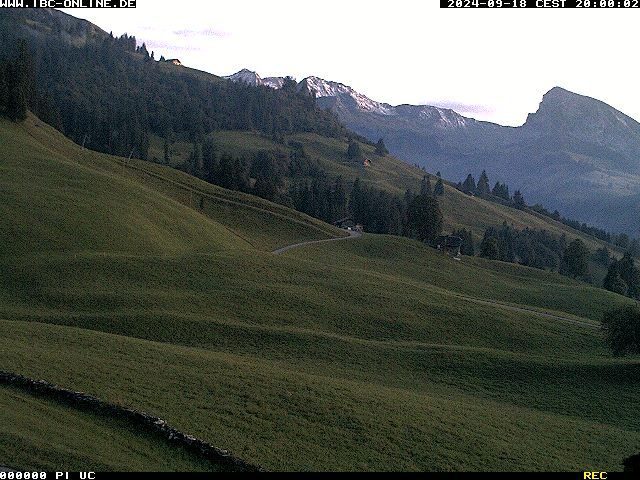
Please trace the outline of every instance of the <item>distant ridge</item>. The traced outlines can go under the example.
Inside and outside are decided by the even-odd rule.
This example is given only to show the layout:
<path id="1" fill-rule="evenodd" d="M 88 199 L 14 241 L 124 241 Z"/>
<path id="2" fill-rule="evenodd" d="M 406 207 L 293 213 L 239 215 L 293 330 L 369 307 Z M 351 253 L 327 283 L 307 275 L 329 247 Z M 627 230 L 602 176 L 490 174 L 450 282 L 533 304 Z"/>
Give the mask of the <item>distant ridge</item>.
<path id="1" fill-rule="evenodd" d="M 537 111 L 529 115 L 525 124 L 519 127 L 507 127 L 466 117 L 450 109 L 424 105 L 392 105 L 374 100 L 344 84 L 312 76 L 301 81 L 298 87 L 314 93 L 319 107 L 332 109 L 347 127 L 373 141 L 382 138 L 391 152 L 405 161 L 423 166 L 430 172 L 441 171 L 444 177 L 454 181 L 463 179 L 470 173 L 477 177 L 485 169 L 493 181 L 507 182 L 513 189 L 520 189 L 529 203 L 541 203 L 550 210 L 558 209 L 563 215 L 613 231 L 640 235 L 640 217 L 632 212 L 640 211 L 640 123 L 602 101 L 574 93 L 561 87 L 554 87 L 544 95 Z"/>

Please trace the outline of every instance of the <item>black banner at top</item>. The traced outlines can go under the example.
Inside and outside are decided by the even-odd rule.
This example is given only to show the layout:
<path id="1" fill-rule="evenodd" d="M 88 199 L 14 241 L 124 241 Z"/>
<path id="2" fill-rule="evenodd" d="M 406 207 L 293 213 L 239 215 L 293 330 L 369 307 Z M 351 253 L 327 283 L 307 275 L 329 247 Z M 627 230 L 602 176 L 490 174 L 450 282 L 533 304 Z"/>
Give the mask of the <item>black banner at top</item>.
<path id="1" fill-rule="evenodd" d="M 0 0 L 0 8 L 136 8 L 136 0 Z"/>
<path id="2" fill-rule="evenodd" d="M 468 9 L 479 8 L 507 8 L 511 9 L 530 8 L 540 8 L 557 9 L 570 8 L 593 9 L 626 8 L 640 8 L 640 0 L 440 0 L 440 8 L 447 8 Z"/>

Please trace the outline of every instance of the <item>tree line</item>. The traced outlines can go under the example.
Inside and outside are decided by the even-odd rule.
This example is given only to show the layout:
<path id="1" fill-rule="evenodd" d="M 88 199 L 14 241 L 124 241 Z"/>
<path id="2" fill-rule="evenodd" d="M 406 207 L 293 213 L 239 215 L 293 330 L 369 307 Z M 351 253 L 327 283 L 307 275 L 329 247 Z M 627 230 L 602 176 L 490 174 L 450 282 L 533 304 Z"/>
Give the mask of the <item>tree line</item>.
<path id="1" fill-rule="evenodd" d="M 505 183 L 496 182 L 492 188 L 489 187 L 490 183 L 487 173 L 483 170 L 477 183 L 471 173 L 467 177 L 464 181 L 457 184 L 457 188 L 461 191 L 468 194 L 479 196 L 485 199 L 523 210 L 531 211 L 543 215 L 561 223 L 571 228 L 620 247 L 626 250 L 632 240 L 625 234 L 614 235 L 603 229 L 589 225 L 585 223 L 570 219 L 562 216 L 558 210 L 551 212 L 538 203 L 532 206 L 528 206 L 521 191 L 517 189 L 511 196 L 509 186 Z"/>
<path id="2" fill-rule="evenodd" d="M 582 241 L 578 239 L 569 243 L 564 235 L 560 236 L 544 230 L 529 229 L 519 230 L 505 223 L 500 227 L 491 227 L 486 230 L 480 245 L 480 256 L 491 259 L 512 263 L 516 263 L 540 269 L 553 270 L 577 278 L 584 278 L 588 273 L 588 265 L 590 253 Z"/>
<path id="3" fill-rule="evenodd" d="M 417 193 L 409 190 L 402 196 L 394 195 L 384 190 L 366 185 L 359 179 L 347 183 L 341 176 L 332 178 L 311 158 L 306 154 L 303 144 L 296 141 L 288 141 L 286 150 L 262 150 L 248 156 L 236 156 L 220 151 L 211 137 L 207 136 L 199 142 L 194 142 L 187 160 L 175 167 L 215 185 L 244 192 L 290 207 L 331 224 L 350 216 L 356 223 L 362 224 L 367 232 L 412 237 L 431 244 L 442 232 L 443 217 L 435 194 L 441 190 L 444 195 L 443 180 L 439 177 L 434 190 L 430 190 L 428 176 L 423 179 L 421 191 Z M 170 145 L 165 142 L 165 162 L 170 162 Z M 348 145 L 359 144 L 353 140 Z"/>
<path id="4" fill-rule="evenodd" d="M 33 81 L 33 76 L 31 60 L 24 42 L 22 42 L 19 47 L 17 52 L 14 57 L 0 61 L 0 113 L 13 121 L 22 121 L 26 119 L 28 107 L 28 101 Z"/>

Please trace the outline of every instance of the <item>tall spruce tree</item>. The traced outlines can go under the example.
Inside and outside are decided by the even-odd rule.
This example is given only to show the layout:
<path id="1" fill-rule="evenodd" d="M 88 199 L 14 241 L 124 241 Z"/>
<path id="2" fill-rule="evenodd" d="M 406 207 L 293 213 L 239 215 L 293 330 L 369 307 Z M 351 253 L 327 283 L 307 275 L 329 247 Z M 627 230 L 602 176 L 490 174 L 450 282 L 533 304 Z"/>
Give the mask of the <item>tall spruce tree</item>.
<path id="1" fill-rule="evenodd" d="M 640 271 L 636 266 L 633 257 L 627 252 L 616 264 L 616 268 L 617 272 L 627 285 L 628 289 L 627 295 L 632 298 L 640 299 Z"/>
<path id="2" fill-rule="evenodd" d="M 627 283 L 622 278 L 617 264 L 617 260 L 614 260 L 609 267 L 607 274 L 604 279 L 603 284 L 603 288 L 612 292 L 617 293 L 621 295 L 627 296 L 629 291 Z"/>
<path id="3" fill-rule="evenodd" d="M 333 191 L 334 197 L 334 216 L 331 220 L 335 221 L 343 218 L 347 215 L 348 199 L 347 193 L 344 184 L 343 178 L 339 175 L 335 180 Z"/>
<path id="4" fill-rule="evenodd" d="M 32 61 L 25 42 L 21 42 L 18 50 L 18 54 L 15 60 L 7 64 L 5 70 L 5 87 L 6 91 L 5 114 L 12 120 L 18 122 L 26 119 L 28 107 L 29 91 L 31 82 L 32 68 Z"/>
<path id="5" fill-rule="evenodd" d="M 480 246 L 480 256 L 484 257 L 489 259 L 496 260 L 500 258 L 500 253 L 498 240 L 494 237 L 489 237 L 485 236 Z"/>
<path id="6" fill-rule="evenodd" d="M 519 189 L 518 190 L 514 192 L 513 201 L 514 206 L 518 209 L 522 209 L 525 208 L 526 204 L 523 196 Z"/>
<path id="7" fill-rule="evenodd" d="M 212 138 L 206 137 L 202 145 L 202 170 L 203 178 L 213 184 L 213 178 L 216 166 L 217 155 L 216 154 L 216 146 Z"/>
<path id="8" fill-rule="evenodd" d="M 360 160 L 362 157 L 362 152 L 360 146 L 358 142 L 350 138 L 347 150 L 347 157 L 351 160 Z"/>
<path id="9" fill-rule="evenodd" d="M 433 194 L 429 175 L 425 175 L 422 180 L 421 185 L 421 189 L 420 194 L 424 196 L 432 196 L 432 193 Z"/>
<path id="10" fill-rule="evenodd" d="M 602 328 L 605 334 L 605 339 L 614 356 L 620 357 L 628 354 L 635 355 L 640 354 L 640 307 L 637 305 L 625 305 L 609 311 L 603 316 L 602 323 Z"/>
<path id="11" fill-rule="evenodd" d="M 476 191 L 476 185 L 475 180 L 471 174 L 468 174 L 467 178 L 465 180 L 462 185 L 462 191 L 466 193 L 475 193 Z"/>
<path id="12" fill-rule="evenodd" d="M 389 152 L 385 145 L 384 140 L 380 138 L 377 143 L 375 149 L 376 154 L 380 156 L 384 156 L 388 155 Z"/>
<path id="13" fill-rule="evenodd" d="M 478 195 L 483 196 L 488 195 L 491 191 L 489 184 L 489 180 L 485 170 L 483 170 L 478 181 L 476 191 Z"/>
<path id="14" fill-rule="evenodd" d="M 166 165 L 170 165 L 171 161 L 171 154 L 169 141 L 166 137 L 164 140 L 164 148 L 163 146 L 164 154 L 164 162 Z"/>
<path id="15" fill-rule="evenodd" d="M 7 106 L 8 93 L 8 89 L 6 81 L 6 73 L 7 66 L 5 62 L 0 62 L 0 114 L 4 114 Z"/>
<path id="16" fill-rule="evenodd" d="M 458 237 L 462 239 L 461 254 L 467 256 L 475 256 L 475 249 L 473 237 L 471 232 L 465 229 L 460 230 L 454 231 L 453 235 Z"/>
<path id="17" fill-rule="evenodd" d="M 444 184 L 442 178 L 438 175 L 438 179 L 435 185 L 434 190 L 434 195 L 437 196 L 443 196 L 445 195 L 445 191 Z"/>
<path id="18" fill-rule="evenodd" d="M 443 226 L 443 216 L 440 210 L 438 202 L 435 198 L 421 195 L 414 197 L 409 207 L 409 224 L 412 231 L 416 238 L 422 242 L 431 243 L 441 234 Z"/>

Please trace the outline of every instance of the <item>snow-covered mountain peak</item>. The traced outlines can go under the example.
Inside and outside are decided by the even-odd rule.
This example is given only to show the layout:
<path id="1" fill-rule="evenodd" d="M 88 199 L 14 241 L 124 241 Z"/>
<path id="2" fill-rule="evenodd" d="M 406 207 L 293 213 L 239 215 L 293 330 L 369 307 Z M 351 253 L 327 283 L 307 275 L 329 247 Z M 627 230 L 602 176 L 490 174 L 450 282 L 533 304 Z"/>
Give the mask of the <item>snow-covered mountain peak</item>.
<path id="1" fill-rule="evenodd" d="M 249 85 L 262 85 L 263 81 L 259 75 L 255 72 L 249 70 L 245 68 L 236 73 L 232 75 L 226 76 L 223 78 L 236 82 L 245 83 Z"/>
<path id="2" fill-rule="evenodd" d="M 385 115 L 395 115 L 394 109 L 389 105 L 374 101 L 350 87 L 341 83 L 325 80 L 318 77 L 312 76 L 302 80 L 301 85 L 306 86 L 307 89 L 315 94 L 316 98 L 333 97 L 341 99 L 342 101 L 349 100 L 355 103 L 358 110 Z"/>
<path id="3" fill-rule="evenodd" d="M 307 90 L 315 95 L 325 107 L 337 108 L 354 113 L 370 113 L 387 116 L 400 116 L 408 120 L 417 121 L 424 125 L 430 125 L 440 129 L 465 128 L 476 121 L 464 117 L 453 110 L 425 105 L 408 105 L 392 106 L 386 103 L 377 102 L 358 92 L 351 87 L 342 83 L 326 80 L 316 76 L 309 76 L 299 83 L 298 88 Z M 225 77 L 231 81 L 240 82 L 255 86 L 260 85 L 276 89 L 282 88 L 286 77 L 273 77 L 261 78 L 257 73 L 247 69 L 243 69 L 235 74 Z"/>
<path id="4" fill-rule="evenodd" d="M 266 86 L 270 87 L 274 89 L 279 89 L 283 87 L 285 79 L 285 77 L 269 77 L 262 79 L 262 84 Z"/>
<path id="5" fill-rule="evenodd" d="M 255 72 L 245 68 L 234 74 L 223 77 L 229 80 L 235 82 L 243 83 L 254 86 L 265 86 L 276 89 L 281 89 L 284 83 L 285 77 L 271 77 L 263 78 Z"/>

